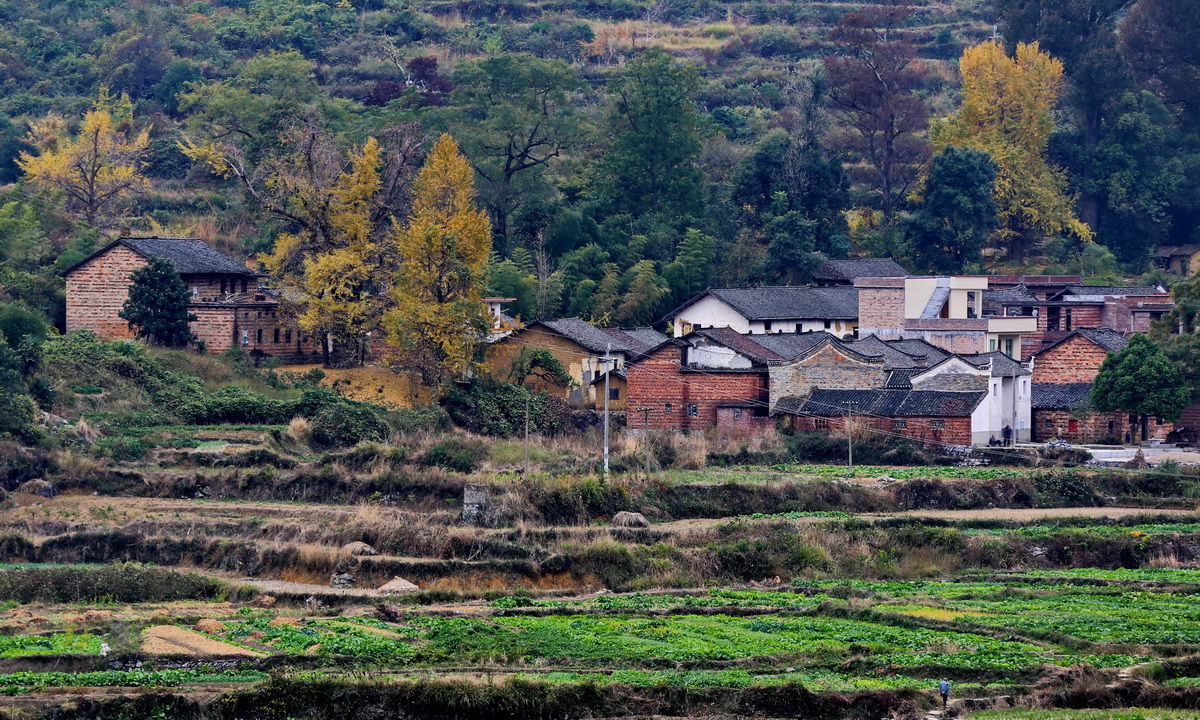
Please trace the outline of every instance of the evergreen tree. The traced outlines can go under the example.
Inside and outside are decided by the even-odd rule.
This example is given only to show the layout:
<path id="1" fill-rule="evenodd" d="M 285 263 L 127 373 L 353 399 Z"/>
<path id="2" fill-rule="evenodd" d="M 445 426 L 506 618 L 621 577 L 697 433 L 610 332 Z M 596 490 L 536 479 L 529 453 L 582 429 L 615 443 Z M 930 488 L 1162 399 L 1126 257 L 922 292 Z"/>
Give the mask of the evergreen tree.
<path id="1" fill-rule="evenodd" d="M 698 213 L 703 179 L 696 163 L 701 151 L 700 135 L 702 119 L 694 97 L 699 88 L 699 74 L 694 67 L 677 63 L 664 50 L 652 49 L 639 55 L 610 83 L 609 92 L 614 103 L 608 119 L 608 133 L 613 139 L 599 167 L 598 192 L 614 213 L 626 212 L 636 216 L 646 213 L 662 213 L 681 218 Z"/>
<path id="2" fill-rule="evenodd" d="M 472 169 L 452 138 L 445 134 L 436 142 L 416 180 L 412 213 L 406 225 L 397 231 L 397 248 L 401 257 L 394 293 L 395 309 L 384 319 L 390 330 L 390 342 L 398 348 L 405 362 L 419 370 L 428 386 L 438 388 L 453 375 L 461 375 L 471 368 L 476 349 L 486 335 L 489 323 L 481 298 L 487 281 L 486 268 L 493 238 L 487 214 L 473 204 L 474 185 Z"/>
<path id="3" fill-rule="evenodd" d="M 714 239 L 693 228 L 688 230 L 677 248 L 675 260 L 663 268 L 662 274 L 671 290 L 671 301 L 675 304 L 679 304 L 709 287 L 714 250 Z"/>
<path id="4" fill-rule="evenodd" d="M 197 318 L 187 310 L 192 295 L 171 261 L 152 256 L 144 267 L 139 268 L 132 273 L 128 297 L 119 313 L 136 335 L 154 344 L 169 347 L 182 347 L 196 340 L 188 324 Z"/>
<path id="5" fill-rule="evenodd" d="M 1147 440 L 1149 418 L 1154 417 L 1167 422 L 1176 422 L 1191 400 L 1191 392 L 1186 382 L 1175 365 L 1155 342 L 1145 335 L 1138 334 L 1133 336 L 1124 348 L 1106 358 L 1093 384 L 1091 395 L 1094 407 L 1101 412 L 1122 411 L 1132 416 L 1141 429 L 1142 440 Z"/>
<path id="6" fill-rule="evenodd" d="M 919 268 L 941 273 L 959 273 L 967 263 L 978 263 L 989 233 L 996 225 L 996 206 L 993 198 L 997 168 L 985 151 L 951 146 L 944 149 L 934 157 L 925 186 L 924 200 L 908 222 L 908 231 L 915 265 Z"/>
<path id="7" fill-rule="evenodd" d="M 666 283 L 657 273 L 654 262 L 650 260 L 642 260 L 631 267 L 627 274 L 628 279 L 627 288 L 612 318 L 613 322 L 622 326 L 646 326 L 653 320 L 662 300 L 668 296 L 670 291 Z"/>

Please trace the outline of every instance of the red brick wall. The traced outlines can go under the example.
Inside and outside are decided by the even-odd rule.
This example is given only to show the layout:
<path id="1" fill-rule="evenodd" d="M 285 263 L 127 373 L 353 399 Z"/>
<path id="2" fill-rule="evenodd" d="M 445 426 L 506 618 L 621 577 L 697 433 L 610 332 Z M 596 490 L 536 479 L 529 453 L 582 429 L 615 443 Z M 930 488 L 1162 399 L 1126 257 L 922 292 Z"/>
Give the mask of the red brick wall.
<path id="1" fill-rule="evenodd" d="M 767 383 L 765 370 L 748 371 L 702 372 L 681 368 L 681 348 L 669 344 L 637 362 L 626 366 L 627 411 L 635 420 L 633 427 L 641 428 L 645 420 L 649 429 L 702 430 L 714 427 L 717 422 L 717 405 L 746 402 L 766 410 Z M 695 412 L 689 415 L 689 406 L 694 406 Z M 643 416 L 642 408 L 648 408 L 647 416 Z"/>
<path id="2" fill-rule="evenodd" d="M 126 321 L 120 318 L 118 314 L 128 297 L 131 273 L 148 263 L 143 257 L 122 245 L 116 245 L 111 249 L 71 272 L 66 277 L 66 331 L 88 330 L 105 339 L 128 338 L 133 336 Z"/>
<path id="3" fill-rule="evenodd" d="M 900 435 L 923 442 L 959 445 L 972 445 L 971 419 L 966 417 L 944 418 L 918 417 L 854 419 L 855 428 L 868 428 L 868 432 L 881 431 Z M 841 417 L 830 417 L 820 418 L 808 416 L 792 416 L 792 427 L 799 432 L 810 432 L 819 431 L 840 434 L 845 434 L 845 420 Z M 940 428 L 933 426 L 938 420 L 944 426 Z"/>
<path id="4" fill-rule="evenodd" d="M 758 432 L 772 425 L 773 422 L 771 418 L 761 415 L 761 409 L 749 408 L 739 408 L 719 407 L 715 410 L 716 415 L 715 426 L 723 431 L 733 431 L 748 434 Z"/>
<path id="5" fill-rule="evenodd" d="M 1080 336 L 1076 336 L 1037 356 L 1035 360 L 1032 379 L 1032 383 L 1071 383 L 1092 382 L 1098 373 L 1101 365 L 1108 355 L 1108 351 Z"/>
<path id="6" fill-rule="evenodd" d="M 1135 442 L 1140 440 L 1140 429 L 1129 422 L 1128 415 L 1120 412 L 1106 413 L 1093 413 L 1081 416 L 1073 415 L 1069 410 L 1033 410 L 1032 415 L 1032 437 L 1035 442 L 1043 442 L 1056 437 L 1071 443 L 1095 443 L 1112 439 L 1123 444 L 1127 431 Z M 1149 425 L 1149 438 L 1164 440 L 1175 429 L 1175 425 L 1170 423 L 1159 424 L 1151 418 Z"/>

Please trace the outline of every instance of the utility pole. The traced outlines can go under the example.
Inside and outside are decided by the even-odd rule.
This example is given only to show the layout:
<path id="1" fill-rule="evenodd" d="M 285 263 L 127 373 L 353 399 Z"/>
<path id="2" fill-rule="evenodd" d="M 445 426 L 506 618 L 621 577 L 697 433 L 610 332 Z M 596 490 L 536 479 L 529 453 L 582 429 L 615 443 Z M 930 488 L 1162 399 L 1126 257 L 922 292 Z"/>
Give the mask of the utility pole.
<path id="1" fill-rule="evenodd" d="M 603 472 L 606 480 L 609 476 L 609 394 L 610 361 L 611 343 L 607 343 L 605 354 L 603 361 L 605 374 L 604 391 L 603 452 Z"/>
<path id="2" fill-rule="evenodd" d="M 523 479 L 528 481 L 530 460 L 529 457 L 529 439 L 530 417 L 530 404 L 531 398 L 527 389 L 527 395 L 525 401 L 525 416 L 524 439 L 524 466 Z"/>
<path id="3" fill-rule="evenodd" d="M 651 446 L 648 433 L 648 415 L 650 410 L 649 406 L 638 409 L 643 415 L 643 442 L 645 458 L 645 470 L 648 479 L 651 471 Z"/>
<path id="4" fill-rule="evenodd" d="M 853 401 L 847 401 L 847 406 L 846 425 L 848 445 L 848 466 L 851 471 L 853 468 L 853 444 L 852 425 Z"/>

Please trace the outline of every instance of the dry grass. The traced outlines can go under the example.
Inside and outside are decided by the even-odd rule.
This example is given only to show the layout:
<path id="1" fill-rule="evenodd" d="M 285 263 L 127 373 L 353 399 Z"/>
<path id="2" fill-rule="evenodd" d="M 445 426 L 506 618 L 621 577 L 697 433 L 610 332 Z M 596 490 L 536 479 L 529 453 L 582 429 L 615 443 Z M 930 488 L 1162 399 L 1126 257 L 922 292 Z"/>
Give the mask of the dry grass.
<path id="1" fill-rule="evenodd" d="M 390 409 L 403 409 L 430 404 L 433 400 L 431 390 L 422 383 L 416 374 L 405 371 L 398 372 L 379 366 L 366 366 L 358 368 L 323 368 L 319 365 L 294 365 L 281 367 L 280 371 L 303 374 L 313 369 L 320 369 L 326 374 L 321 384 L 331 387 L 337 387 L 345 397 L 356 401 L 372 403 Z"/>
<path id="2" fill-rule="evenodd" d="M 263 653 L 216 640 L 186 629 L 173 625 L 160 625 L 147 628 L 143 633 L 141 647 L 142 652 L 152 655 L 228 656 L 236 656 L 254 658 L 264 657 Z"/>

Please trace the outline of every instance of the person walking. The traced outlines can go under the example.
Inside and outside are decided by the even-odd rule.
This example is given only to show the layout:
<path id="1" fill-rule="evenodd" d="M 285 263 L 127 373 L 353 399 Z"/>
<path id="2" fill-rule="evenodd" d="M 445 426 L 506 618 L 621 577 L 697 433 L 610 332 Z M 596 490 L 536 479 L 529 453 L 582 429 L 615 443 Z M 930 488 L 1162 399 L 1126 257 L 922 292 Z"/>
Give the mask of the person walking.
<path id="1" fill-rule="evenodd" d="M 942 699 L 943 709 L 947 709 L 951 690 L 951 685 L 948 681 L 943 679 L 938 683 L 938 689 Z"/>

